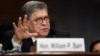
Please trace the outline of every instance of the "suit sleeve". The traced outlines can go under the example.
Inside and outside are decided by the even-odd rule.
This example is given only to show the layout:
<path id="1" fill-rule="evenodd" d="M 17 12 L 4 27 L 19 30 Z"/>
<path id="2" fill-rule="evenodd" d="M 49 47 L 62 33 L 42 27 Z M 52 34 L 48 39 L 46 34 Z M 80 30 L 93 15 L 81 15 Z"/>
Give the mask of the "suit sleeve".
<path id="1" fill-rule="evenodd" d="M 13 32 L 6 32 L 2 35 L 2 39 L 3 49 L 6 50 L 11 50 L 13 47 L 12 43 L 11 39 L 12 41 Z"/>

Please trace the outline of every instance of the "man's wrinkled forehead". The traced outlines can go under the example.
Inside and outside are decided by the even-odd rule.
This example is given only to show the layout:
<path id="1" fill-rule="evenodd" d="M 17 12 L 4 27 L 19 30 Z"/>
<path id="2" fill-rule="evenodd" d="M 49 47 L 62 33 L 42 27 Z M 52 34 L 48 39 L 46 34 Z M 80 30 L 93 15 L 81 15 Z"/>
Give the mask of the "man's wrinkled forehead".
<path id="1" fill-rule="evenodd" d="M 45 9 L 36 9 L 32 14 L 31 12 L 30 18 L 34 18 L 43 17 L 43 18 L 48 16 L 48 14 L 47 9 L 43 8 Z"/>

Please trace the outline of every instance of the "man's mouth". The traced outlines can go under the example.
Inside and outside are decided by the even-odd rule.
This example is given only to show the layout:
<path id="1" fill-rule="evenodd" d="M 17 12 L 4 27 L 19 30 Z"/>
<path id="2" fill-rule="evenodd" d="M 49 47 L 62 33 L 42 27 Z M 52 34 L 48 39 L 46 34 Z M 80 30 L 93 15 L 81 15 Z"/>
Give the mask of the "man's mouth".
<path id="1" fill-rule="evenodd" d="M 48 28 L 43 28 L 42 30 L 43 32 L 47 32 L 48 30 Z"/>

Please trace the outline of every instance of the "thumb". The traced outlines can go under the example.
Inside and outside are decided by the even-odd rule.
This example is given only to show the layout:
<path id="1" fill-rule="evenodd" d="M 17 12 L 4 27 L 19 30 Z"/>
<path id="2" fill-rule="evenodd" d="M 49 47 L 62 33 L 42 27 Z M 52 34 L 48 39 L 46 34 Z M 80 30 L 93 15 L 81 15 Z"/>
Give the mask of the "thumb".
<path id="1" fill-rule="evenodd" d="M 35 37 L 38 36 L 38 33 L 29 33 L 30 38 L 31 37 Z"/>

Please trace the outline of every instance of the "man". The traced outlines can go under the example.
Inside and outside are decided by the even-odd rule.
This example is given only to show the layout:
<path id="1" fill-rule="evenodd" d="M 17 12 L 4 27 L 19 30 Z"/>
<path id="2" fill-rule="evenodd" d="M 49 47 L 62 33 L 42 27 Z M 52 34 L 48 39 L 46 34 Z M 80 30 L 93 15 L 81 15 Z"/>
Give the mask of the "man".
<path id="1" fill-rule="evenodd" d="M 39 37 L 43 38 L 41 37 L 69 37 L 69 33 L 68 32 L 64 32 L 60 30 L 55 29 L 50 26 L 50 21 L 47 10 L 47 6 L 44 2 L 36 1 L 27 1 L 29 2 L 25 3 L 21 9 L 21 17 L 19 17 L 18 23 L 18 27 L 13 21 L 13 24 L 14 30 L 7 32 L 6 31 L 6 36 L 5 34 L 2 41 L 3 45 L 3 49 L 6 50 L 16 50 L 18 48 L 20 51 L 25 52 L 29 52 L 30 50 L 30 48 L 33 44 L 34 46 L 36 41 L 35 38 Z"/>

